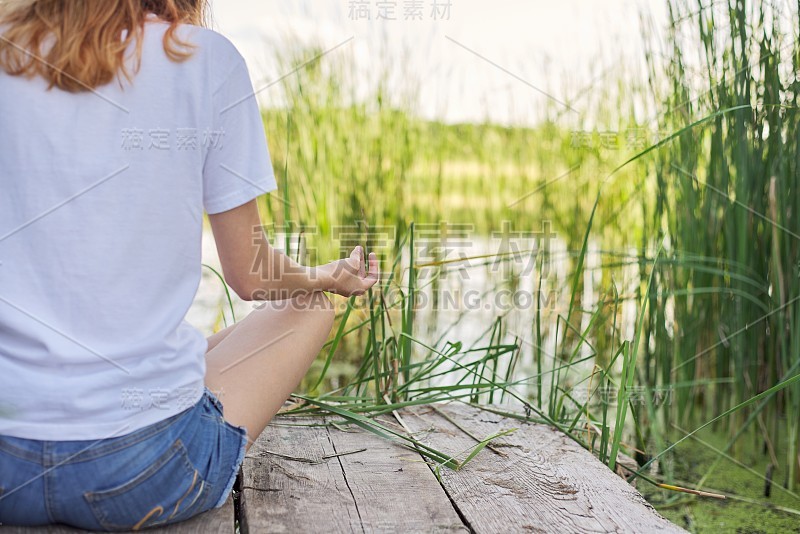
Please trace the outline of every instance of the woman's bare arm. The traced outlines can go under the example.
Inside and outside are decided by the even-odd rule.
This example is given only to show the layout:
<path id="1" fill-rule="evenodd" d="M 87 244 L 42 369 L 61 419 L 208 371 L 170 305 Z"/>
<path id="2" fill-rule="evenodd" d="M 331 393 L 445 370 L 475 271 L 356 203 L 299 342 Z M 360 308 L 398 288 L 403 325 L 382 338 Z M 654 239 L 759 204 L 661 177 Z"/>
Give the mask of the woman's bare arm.
<path id="1" fill-rule="evenodd" d="M 309 267 L 298 264 L 288 256 L 270 245 L 261 225 L 257 204 L 254 200 L 234 209 L 209 216 L 225 280 L 242 300 L 281 300 L 316 291 L 327 291 L 347 296 L 363 294 L 378 281 L 378 263 L 375 254 L 369 254 L 369 273 L 366 272 L 364 253 L 362 247 L 356 247 L 348 258 L 317 267 Z"/>

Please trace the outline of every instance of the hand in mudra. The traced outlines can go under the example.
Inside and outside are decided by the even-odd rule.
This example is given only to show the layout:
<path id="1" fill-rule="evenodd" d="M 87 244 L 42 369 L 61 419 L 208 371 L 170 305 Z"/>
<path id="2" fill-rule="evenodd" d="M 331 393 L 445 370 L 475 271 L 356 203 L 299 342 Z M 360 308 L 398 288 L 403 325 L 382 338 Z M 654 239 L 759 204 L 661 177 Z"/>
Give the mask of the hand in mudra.
<path id="1" fill-rule="evenodd" d="M 357 246 L 353 250 L 348 258 L 339 260 L 317 267 L 317 273 L 323 278 L 323 290 L 346 297 L 362 295 L 375 285 L 379 279 L 378 259 L 373 251 L 366 259 L 363 247 Z"/>

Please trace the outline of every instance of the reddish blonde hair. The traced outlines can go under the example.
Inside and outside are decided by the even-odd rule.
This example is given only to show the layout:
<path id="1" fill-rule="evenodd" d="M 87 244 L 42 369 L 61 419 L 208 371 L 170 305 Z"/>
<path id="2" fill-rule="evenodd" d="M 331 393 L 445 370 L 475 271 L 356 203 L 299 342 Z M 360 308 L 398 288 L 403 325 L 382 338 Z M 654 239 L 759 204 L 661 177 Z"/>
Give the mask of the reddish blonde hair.
<path id="1" fill-rule="evenodd" d="M 6 26 L 0 38 L 0 67 L 11 75 L 32 77 L 40 74 L 49 82 L 49 86 L 72 92 L 87 91 L 112 82 L 120 72 L 129 82 L 132 75 L 126 65 L 125 51 L 135 42 L 135 73 L 140 66 L 142 37 L 146 18 L 151 12 L 170 25 L 163 39 L 165 53 L 174 62 L 183 62 L 192 56 L 194 48 L 190 43 L 180 40 L 175 33 L 179 24 L 205 25 L 207 6 L 207 0 L 8 0 L 4 2 L 0 0 L 0 24 Z"/>

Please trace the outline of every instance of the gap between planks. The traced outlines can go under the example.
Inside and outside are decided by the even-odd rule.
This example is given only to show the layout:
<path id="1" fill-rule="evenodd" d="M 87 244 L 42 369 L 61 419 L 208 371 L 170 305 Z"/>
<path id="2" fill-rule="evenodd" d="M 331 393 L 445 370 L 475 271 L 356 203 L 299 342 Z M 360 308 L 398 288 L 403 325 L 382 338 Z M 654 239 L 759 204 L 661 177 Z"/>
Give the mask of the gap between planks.
<path id="1" fill-rule="evenodd" d="M 483 451 L 461 470 L 440 469 L 442 484 L 456 507 L 475 532 L 686 532 L 659 515 L 649 503 L 629 484 L 610 470 L 589 452 L 563 434 L 545 425 L 514 420 L 461 403 L 438 405 L 438 412 L 425 407 L 412 407 L 404 410 L 404 420 L 417 439 L 440 450 L 451 451 L 466 451 L 480 439 L 509 428 L 517 428 L 516 432 L 493 441 L 498 454 Z"/>
<path id="2" fill-rule="evenodd" d="M 272 424 L 248 452 L 243 469 L 243 532 L 362 532 L 468 532 L 439 482 L 417 452 L 363 431 L 344 431 L 328 426 L 302 427 Z M 331 419 L 314 418 L 310 421 L 328 423 Z M 322 457 L 336 455 L 323 462 L 318 462 Z M 342 454 L 356 449 L 363 452 Z"/>
<path id="3" fill-rule="evenodd" d="M 402 409 L 403 425 L 418 439 L 446 453 L 468 451 L 477 441 L 506 428 L 519 428 L 515 433 L 499 439 L 460 471 L 441 468 L 441 484 L 419 453 L 359 429 L 347 432 L 328 426 L 303 427 L 274 424 L 261 436 L 245 460 L 242 523 L 244 532 L 488 532 L 685 532 L 662 517 L 633 488 L 573 441 L 547 426 L 513 420 L 461 404 Z M 331 458 L 328 462 L 315 463 L 323 457 L 367 447 L 367 451 Z M 304 420 L 329 423 L 331 419 L 305 418 Z M 314 463 L 296 461 L 310 458 Z"/>

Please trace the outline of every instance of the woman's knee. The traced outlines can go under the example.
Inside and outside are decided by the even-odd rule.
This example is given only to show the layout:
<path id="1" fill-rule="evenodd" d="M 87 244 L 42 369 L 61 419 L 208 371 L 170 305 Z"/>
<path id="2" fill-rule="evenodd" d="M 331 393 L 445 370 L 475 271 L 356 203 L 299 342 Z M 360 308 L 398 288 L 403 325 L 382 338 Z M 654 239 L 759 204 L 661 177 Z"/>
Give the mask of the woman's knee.
<path id="1" fill-rule="evenodd" d="M 256 311 L 267 311 L 261 316 L 272 323 L 276 320 L 284 319 L 296 325 L 300 322 L 311 322 L 320 328 L 330 330 L 333 324 L 335 313 L 334 307 L 327 295 L 321 292 L 314 292 L 279 301 L 264 302 L 256 307 Z"/>
<path id="2" fill-rule="evenodd" d="M 334 314 L 334 307 L 327 295 L 322 292 L 317 291 L 298 296 L 293 299 L 294 303 L 300 311 L 310 311 L 319 312 L 323 315 L 328 315 L 332 317 Z"/>
<path id="3" fill-rule="evenodd" d="M 314 292 L 297 298 L 298 311 L 306 315 L 313 315 L 315 320 L 319 320 L 321 324 L 326 330 L 326 334 L 331 328 L 333 324 L 335 316 L 335 312 L 334 307 L 327 295 L 322 292 Z"/>

